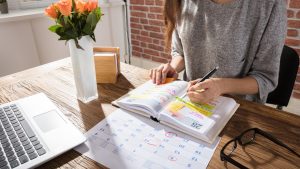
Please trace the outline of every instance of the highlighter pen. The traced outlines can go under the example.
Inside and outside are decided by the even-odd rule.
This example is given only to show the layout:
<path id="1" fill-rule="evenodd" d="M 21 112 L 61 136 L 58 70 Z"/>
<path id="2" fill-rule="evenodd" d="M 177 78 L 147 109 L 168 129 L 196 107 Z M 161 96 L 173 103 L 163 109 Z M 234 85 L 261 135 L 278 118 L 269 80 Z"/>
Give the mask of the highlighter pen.
<path id="1" fill-rule="evenodd" d="M 198 80 L 196 83 L 197 84 L 206 80 L 207 79 L 209 79 L 219 68 L 219 66 L 216 67 L 205 75 L 203 78 L 199 79 Z M 181 98 L 184 98 L 187 94 L 186 92 Z"/>

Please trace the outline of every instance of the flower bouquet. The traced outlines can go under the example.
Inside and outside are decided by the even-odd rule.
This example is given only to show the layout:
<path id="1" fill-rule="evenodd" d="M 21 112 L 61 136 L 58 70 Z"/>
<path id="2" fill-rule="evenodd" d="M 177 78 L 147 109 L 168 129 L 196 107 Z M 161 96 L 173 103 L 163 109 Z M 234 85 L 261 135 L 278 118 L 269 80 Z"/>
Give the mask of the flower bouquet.
<path id="1" fill-rule="evenodd" d="M 65 40 L 67 41 L 73 39 L 75 42 L 77 49 L 82 47 L 77 43 L 82 37 L 88 35 L 96 42 L 94 31 L 98 22 L 101 18 L 102 14 L 101 9 L 98 5 L 98 0 L 90 0 L 86 1 L 82 0 L 60 0 L 60 1 L 51 5 L 45 9 L 45 14 L 51 18 L 55 19 L 56 24 L 50 27 L 49 26 L 49 30 L 55 33 L 60 36 L 59 40 Z"/>
<path id="2" fill-rule="evenodd" d="M 59 40 L 65 40 L 68 42 L 73 69 L 76 88 L 77 90 L 77 98 L 83 102 L 86 103 L 97 98 L 98 98 L 97 84 L 96 79 L 94 62 L 93 53 L 93 44 L 92 40 L 96 41 L 94 31 L 98 22 L 101 20 L 102 14 L 100 7 L 98 7 L 98 0 L 60 0 L 60 1 L 51 5 L 45 9 L 45 14 L 51 18 L 55 20 L 55 24 L 49 27 L 49 30 L 55 33 L 60 37 Z"/>

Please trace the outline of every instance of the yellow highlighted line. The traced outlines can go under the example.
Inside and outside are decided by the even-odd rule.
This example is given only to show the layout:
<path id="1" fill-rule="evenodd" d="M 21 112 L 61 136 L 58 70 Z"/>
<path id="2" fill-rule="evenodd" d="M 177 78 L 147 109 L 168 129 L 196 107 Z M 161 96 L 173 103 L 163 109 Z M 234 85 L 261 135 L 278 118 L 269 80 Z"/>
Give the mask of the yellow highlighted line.
<path id="1" fill-rule="evenodd" d="M 193 104 L 193 103 L 188 102 L 182 99 L 183 98 L 176 97 L 177 100 L 182 102 L 186 104 L 187 107 L 192 109 L 196 111 L 197 111 L 197 112 L 209 117 L 210 116 L 212 115 L 212 112 L 206 110 Z"/>

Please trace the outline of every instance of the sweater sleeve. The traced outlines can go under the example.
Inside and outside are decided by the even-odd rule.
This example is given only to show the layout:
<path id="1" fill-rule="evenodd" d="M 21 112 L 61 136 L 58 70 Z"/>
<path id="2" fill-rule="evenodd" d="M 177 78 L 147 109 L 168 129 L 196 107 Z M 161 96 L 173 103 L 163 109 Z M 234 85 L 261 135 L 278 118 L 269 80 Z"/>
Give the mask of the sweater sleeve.
<path id="1" fill-rule="evenodd" d="M 171 50 L 171 56 L 174 57 L 179 56 L 184 57 L 183 49 L 180 37 L 179 37 L 177 29 L 175 28 L 172 35 Z"/>
<path id="2" fill-rule="evenodd" d="M 258 102 L 265 103 L 267 98 L 268 94 L 275 89 L 278 83 L 279 67 L 281 54 L 283 49 L 286 32 L 286 25 L 287 21 L 286 14 L 286 5 L 284 0 L 275 0 L 268 22 L 260 42 L 258 50 L 254 59 L 253 64 L 248 75 L 256 79 L 259 87 L 259 91 L 258 96 L 255 96 Z"/>

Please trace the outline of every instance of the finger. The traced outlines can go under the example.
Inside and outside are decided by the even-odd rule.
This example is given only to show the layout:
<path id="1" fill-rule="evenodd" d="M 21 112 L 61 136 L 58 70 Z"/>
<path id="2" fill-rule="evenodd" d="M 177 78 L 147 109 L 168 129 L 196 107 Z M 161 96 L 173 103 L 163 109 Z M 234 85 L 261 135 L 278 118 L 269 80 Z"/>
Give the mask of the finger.
<path id="1" fill-rule="evenodd" d="M 189 91 L 193 91 L 200 90 L 204 89 L 205 90 L 211 87 L 211 83 L 208 81 L 203 81 L 205 82 L 201 82 L 194 85 L 189 88 Z"/>
<path id="2" fill-rule="evenodd" d="M 212 99 L 209 95 L 208 93 L 210 92 L 204 92 L 200 93 L 192 91 L 190 92 L 187 93 L 187 94 L 192 102 L 198 103 L 202 104 L 207 103 Z"/>
<path id="3" fill-rule="evenodd" d="M 150 69 L 149 74 L 150 79 L 152 79 L 153 73 L 153 69 Z"/>
<path id="4" fill-rule="evenodd" d="M 155 81 L 157 85 L 160 84 L 161 84 L 161 77 L 162 79 L 161 75 L 162 73 L 161 72 L 163 68 L 164 67 L 160 67 L 156 70 L 155 74 L 157 75 L 155 75 L 156 77 Z"/>
<path id="5" fill-rule="evenodd" d="M 198 93 L 194 92 L 188 92 L 187 95 L 189 97 L 190 101 L 197 103 L 198 103 L 202 104 L 204 99 L 202 95 Z"/>
<path id="6" fill-rule="evenodd" d="M 191 84 L 194 85 L 200 80 L 198 79 L 190 81 Z"/>
<path id="7" fill-rule="evenodd" d="M 155 85 L 156 81 L 156 70 L 154 69 L 152 69 L 152 81 Z"/>
<path id="8" fill-rule="evenodd" d="M 188 90 L 189 91 L 195 91 L 200 89 L 199 85 L 200 87 L 200 84 L 196 84 L 191 86 L 190 86 Z"/>
<path id="9" fill-rule="evenodd" d="M 195 92 L 200 93 L 204 92 L 206 90 L 204 89 L 198 89 L 200 90 L 195 90 Z"/>
<path id="10" fill-rule="evenodd" d="M 214 97 L 211 90 L 207 89 L 209 90 L 203 90 L 199 93 L 197 90 L 196 92 L 200 94 L 198 95 L 201 95 L 203 99 L 202 102 L 203 103 L 209 103 Z"/>
<path id="11" fill-rule="evenodd" d="M 162 70 L 163 69 L 165 64 L 161 64 L 158 68 L 158 69 Z"/>
<path id="12" fill-rule="evenodd" d="M 151 69 L 151 70 L 150 72 L 152 81 L 155 85 L 156 81 L 156 71 L 161 68 L 162 65 L 161 65 L 157 68 Z"/>
<path id="13" fill-rule="evenodd" d="M 204 94 L 193 91 L 189 91 L 188 94 L 189 96 L 190 94 L 191 98 L 197 99 L 198 100 L 203 100 L 204 98 Z"/>
<path id="14" fill-rule="evenodd" d="M 188 91 L 190 87 L 196 84 L 198 80 L 192 80 L 194 81 L 190 81 L 188 84 Z"/>
<path id="15" fill-rule="evenodd" d="M 167 64 L 165 64 L 162 70 L 162 77 L 161 82 L 164 83 L 165 83 L 166 78 L 168 73 L 170 69 L 170 66 L 168 62 Z"/>

